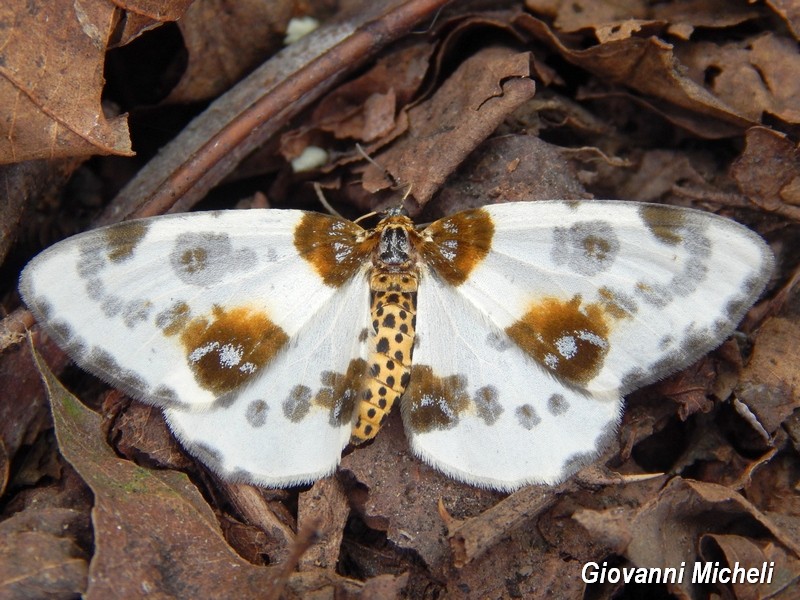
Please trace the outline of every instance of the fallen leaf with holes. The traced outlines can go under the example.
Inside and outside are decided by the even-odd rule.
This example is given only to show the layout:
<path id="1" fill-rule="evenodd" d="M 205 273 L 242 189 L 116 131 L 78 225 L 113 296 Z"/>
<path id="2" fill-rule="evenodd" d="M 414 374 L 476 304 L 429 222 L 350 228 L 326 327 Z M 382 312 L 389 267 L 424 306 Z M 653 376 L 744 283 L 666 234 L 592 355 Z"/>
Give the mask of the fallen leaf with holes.
<path id="1" fill-rule="evenodd" d="M 0 103 L 6 115 L 0 128 L 0 164 L 36 159 L 107 154 L 132 155 L 126 116 L 106 116 L 100 102 L 103 85 L 103 65 L 107 43 L 116 24 L 119 9 L 111 3 L 99 2 L 84 3 L 79 10 L 64 10 L 60 19 L 53 18 L 49 10 L 20 10 L 21 0 L 0 5 L 0 21 L 3 25 L 2 59 L 0 63 Z"/>

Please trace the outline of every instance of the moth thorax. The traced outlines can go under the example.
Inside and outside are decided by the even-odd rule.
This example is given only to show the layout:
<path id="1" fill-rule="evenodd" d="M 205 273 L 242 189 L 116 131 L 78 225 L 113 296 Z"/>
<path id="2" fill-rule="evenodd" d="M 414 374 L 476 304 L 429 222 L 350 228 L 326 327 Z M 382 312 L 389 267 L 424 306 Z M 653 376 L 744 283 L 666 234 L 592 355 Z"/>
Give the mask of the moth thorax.
<path id="1" fill-rule="evenodd" d="M 399 225 L 391 225 L 384 228 L 381 232 L 378 249 L 376 264 L 379 268 L 390 270 L 407 269 L 411 263 L 411 241 L 410 243 L 407 227 Z"/>
<path id="2" fill-rule="evenodd" d="M 406 389 L 409 379 L 415 332 L 418 275 L 412 272 L 392 273 L 377 271 L 370 275 L 371 303 L 371 325 L 367 374 L 359 396 L 358 417 L 351 434 L 351 443 L 359 444 L 374 437 L 396 401 Z"/>

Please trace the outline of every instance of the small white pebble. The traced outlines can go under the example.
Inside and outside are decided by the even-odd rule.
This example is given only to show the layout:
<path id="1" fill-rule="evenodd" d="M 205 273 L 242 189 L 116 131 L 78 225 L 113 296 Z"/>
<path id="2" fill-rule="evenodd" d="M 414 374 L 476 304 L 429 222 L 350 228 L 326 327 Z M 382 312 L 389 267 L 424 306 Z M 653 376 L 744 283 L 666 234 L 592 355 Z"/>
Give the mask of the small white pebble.
<path id="1" fill-rule="evenodd" d="M 305 17 L 293 18 L 289 21 L 286 31 L 286 35 L 284 39 L 284 45 L 290 45 L 297 41 L 301 38 L 317 29 L 320 25 L 319 21 L 313 17 L 309 16 L 303 16 Z"/>
<path id="2" fill-rule="evenodd" d="M 328 153 L 324 149 L 314 146 L 309 146 L 304 149 L 300 155 L 291 161 L 291 165 L 295 173 L 309 171 L 318 168 L 327 163 L 328 159 Z"/>

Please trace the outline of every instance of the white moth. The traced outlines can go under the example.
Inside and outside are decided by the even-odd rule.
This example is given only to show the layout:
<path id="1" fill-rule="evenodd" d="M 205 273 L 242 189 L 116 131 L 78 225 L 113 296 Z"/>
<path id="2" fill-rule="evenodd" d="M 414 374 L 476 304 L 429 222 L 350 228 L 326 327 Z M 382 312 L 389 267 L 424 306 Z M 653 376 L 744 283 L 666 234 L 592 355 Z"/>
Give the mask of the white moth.
<path id="1" fill-rule="evenodd" d="M 42 252 L 24 269 L 19 290 L 39 322 L 79 365 L 139 400 L 161 407 L 172 430 L 186 448 L 222 477 L 267 486 L 286 486 L 309 482 L 334 472 L 345 445 L 372 438 L 397 398 L 413 453 L 445 473 L 469 484 L 511 490 L 530 483 L 558 483 L 597 455 L 619 424 L 623 395 L 689 365 L 727 338 L 763 289 L 772 270 L 773 256 L 758 235 L 730 220 L 694 210 L 621 201 L 545 201 L 494 205 L 455 214 L 418 231 L 407 217 L 392 213 L 371 230 L 341 218 L 293 210 L 226 211 L 167 216 L 127 222 L 74 236 Z"/>

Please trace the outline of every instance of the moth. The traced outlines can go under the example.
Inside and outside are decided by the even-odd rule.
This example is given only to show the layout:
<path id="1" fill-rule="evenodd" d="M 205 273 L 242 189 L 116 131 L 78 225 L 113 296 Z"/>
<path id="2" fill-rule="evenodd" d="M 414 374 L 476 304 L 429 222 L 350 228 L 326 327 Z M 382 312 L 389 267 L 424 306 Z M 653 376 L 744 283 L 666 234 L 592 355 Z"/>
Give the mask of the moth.
<path id="1" fill-rule="evenodd" d="M 21 275 L 20 292 L 36 319 L 78 365 L 135 398 L 162 408 L 171 430 L 187 450 L 223 478 L 272 487 L 309 483 L 335 471 L 344 446 L 373 438 L 398 398 L 409 446 L 418 457 L 453 478 L 475 485 L 509 491 L 532 483 L 555 484 L 594 459 L 617 430 L 625 394 L 691 364 L 726 339 L 763 290 L 773 268 L 773 256 L 760 236 L 730 220 L 697 210 L 621 201 L 543 201 L 497 204 L 456 213 L 419 230 L 399 210 L 388 213 L 372 230 L 338 217 L 296 210 L 217 211 L 165 216 L 126 222 L 76 235 L 49 248 L 33 259 Z"/>

